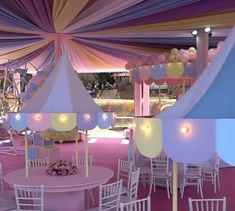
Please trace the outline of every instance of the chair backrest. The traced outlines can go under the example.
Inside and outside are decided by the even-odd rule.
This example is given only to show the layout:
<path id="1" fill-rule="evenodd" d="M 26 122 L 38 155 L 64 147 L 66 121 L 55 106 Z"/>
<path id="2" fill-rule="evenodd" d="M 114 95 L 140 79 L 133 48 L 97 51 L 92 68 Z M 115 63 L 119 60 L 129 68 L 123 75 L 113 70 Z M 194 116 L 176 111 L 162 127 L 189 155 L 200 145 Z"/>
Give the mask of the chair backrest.
<path id="1" fill-rule="evenodd" d="M 151 176 L 155 177 L 159 177 L 157 176 L 160 175 L 166 174 L 166 176 L 169 172 L 169 158 L 163 151 L 160 155 L 155 158 L 151 159 L 151 171 L 153 175 Z"/>
<path id="2" fill-rule="evenodd" d="M 138 193 L 139 176 L 140 172 L 140 168 L 138 168 L 134 171 L 132 171 L 131 176 L 129 189 L 127 193 L 128 196 L 130 200 L 137 199 Z"/>
<path id="3" fill-rule="evenodd" d="M 100 186 L 99 191 L 99 211 L 107 211 L 111 210 L 114 211 L 114 210 L 118 211 L 119 209 L 121 193 L 122 185 L 122 180 L 112 183 L 103 185 Z"/>
<path id="4" fill-rule="evenodd" d="M 37 167 L 48 166 L 49 164 L 49 158 L 47 157 L 45 158 L 39 159 L 29 160 L 29 167 L 34 168 L 32 167 Z"/>
<path id="5" fill-rule="evenodd" d="M 226 197 L 222 197 L 224 198 L 212 199 L 195 199 L 189 198 L 189 211 L 226 211 Z"/>
<path id="6" fill-rule="evenodd" d="M 190 178 L 190 176 L 194 177 L 202 175 L 201 174 L 201 165 L 199 164 L 191 164 L 185 163 L 184 166 L 184 176 L 189 176 Z"/>
<path id="7" fill-rule="evenodd" d="M 83 165 L 85 166 L 86 159 L 85 155 L 81 155 L 79 156 L 78 157 L 78 166 Z M 88 158 L 88 166 L 92 166 L 93 160 L 92 159 L 92 155 L 89 155 Z M 74 156 L 72 156 L 72 162 L 75 166 L 76 164 L 76 157 Z"/>
<path id="8" fill-rule="evenodd" d="M 131 174 L 133 167 L 133 162 L 131 161 L 118 159 L 118 165 L 117 176 L 117 180 L 123 180 L 123 184 L 122 185 L 128 188 L 129 188 L 131 176 Z"/>
<path id="9" fill-rule="evenodd" d="M 212 160 L 211 158 L 211 163 L 212 167 L 215 171 L 219 171 L 220 165 L 220 160 L 221 162 L 220 156 L 219 158 L 216 154 L 215 156 L 213 156 Z"/>
<path id="10" fill-rule="evenodd" d="M 0 161 L 0 192 L 3 192 L 3 171 L 2 164 Z"/>
<path id="11" fill-rule="evenodd" d="M 125 203 L 120 203 L 120 211 L 151 211 L 151 199 L 149 195 L 147 198 L 136 200 Z"/>
<path id="12" fill-rule="evenodd" d="M 31 186 L 15 185 L 14 187 L 16 202 L 18 211 L 33 210 L 44 211 L 44 189 L 43 185 L 37 186 Z"/>

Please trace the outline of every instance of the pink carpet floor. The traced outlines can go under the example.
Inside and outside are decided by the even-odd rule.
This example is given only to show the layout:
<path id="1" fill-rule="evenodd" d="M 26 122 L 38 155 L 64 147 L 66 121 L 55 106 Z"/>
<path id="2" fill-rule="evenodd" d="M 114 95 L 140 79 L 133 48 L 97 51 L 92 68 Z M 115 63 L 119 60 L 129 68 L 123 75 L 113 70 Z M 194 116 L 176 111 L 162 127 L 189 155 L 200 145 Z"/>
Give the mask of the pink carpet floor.
<path id="1" fill-rule="evenodd" d="M 93 157 L 93 164 L 108 167 L 116 171 L 117 167 L 117 162 L 118 158 L 126 159 L 127 155 L 127 145 L 121 143 L 121 139 L 105 138 L 98 138 L 98 140 L 94 143 L 89 144 L 89 152 Z M 208 183 L 203 186 L 203 190 L 204 198 L 215 198 L 225 196 L 227 197 L 227 211 L 235 211 L 235 168 L 223 168 L 220 175 L 221 177 L 221 189 L 214 195 L 212 183 Z M 166 189 L 162 188 L 157 188 L 156 192 L 152 194 L 151 199 L 152 207 L 152 211 L 172 211 L 172 203 L 171 199 L 167 199 Z M 4 174 L 17 169 L 23 168 L 24 164 L 24 156 L 14 156 L 4 155 L 0 154 L 0 161 L 3 166 Z M 185 190 L 184 198 L 178 200 L 179 207 L 178 211 L 188 211 L 188 197 L 199 198 L 199 196 L 196 192 L 196 187 L 187 187 Z M 75 147 L 75 143 L 65 143 L 63 144 L 58 144 L 61 154 L 61 158 L 71 160 L 71 158 L 74 153 Z M 141 183 L 139 186 L 139 198 L 147 197 L 148 192 L 148 187 L 144 188 Z M 84 150 L 84 142 L 79 143 L 80 154 L 83 154 Z M 95 190 L 95 194 L 96 202 L 98 201 L 98 192 L 99 191 Z M 10 188 L 5 184 L 5 190 Z M 116 180 L 114 176 L 111 180 L 112 181 Z"/>

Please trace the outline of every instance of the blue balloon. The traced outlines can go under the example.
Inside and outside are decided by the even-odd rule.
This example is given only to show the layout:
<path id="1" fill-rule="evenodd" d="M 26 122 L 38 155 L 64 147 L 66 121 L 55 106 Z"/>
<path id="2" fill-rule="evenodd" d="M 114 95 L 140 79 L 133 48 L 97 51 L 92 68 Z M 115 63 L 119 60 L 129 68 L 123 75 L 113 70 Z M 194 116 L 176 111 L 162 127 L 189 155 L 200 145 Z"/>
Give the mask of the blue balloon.
<path id="1" fill-rule="evenodd" d="M 36 91 L 37 89 L 37 85 L 33 83 L 30 83 L 29 88 L 31 90 Z"/>
<path id="2" fill-rule="evenodd" d="M 39 71 L 37 71 L 36 75 L 38 76 L 42 76 L 43 75 L 43 71 L 41 70 Z"/>

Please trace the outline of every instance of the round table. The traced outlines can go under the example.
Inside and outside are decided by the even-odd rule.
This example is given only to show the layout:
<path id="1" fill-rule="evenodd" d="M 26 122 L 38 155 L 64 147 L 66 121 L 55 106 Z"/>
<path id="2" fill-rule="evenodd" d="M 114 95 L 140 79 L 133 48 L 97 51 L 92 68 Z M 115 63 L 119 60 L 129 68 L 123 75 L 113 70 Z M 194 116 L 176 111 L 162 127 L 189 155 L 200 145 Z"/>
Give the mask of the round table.
<path id="1" fill-rule="evenodd" d="M 85 177 L 85 166 L 80 166 L 77 174 L 69 176 L 51 176 L 46 173 L 46 168 L 44 167 L 33 168 L 29 169 L 29 176 L 27 179 L 25 176 L 25 170 L 23 169 L 17 170 L 9 173 L 4 177 L 4 181 L 12 187 L 16 184 L 19 185 L 44 185 L 45 199 L 45 210 L 64 211 L 85 211 L 85 190 L 93 188 L 101 185 L 107 182 L 114 174 L 113 170 L 105 167 L 97 166 L 93 166 L 89 168 L 89 177 Z"/>

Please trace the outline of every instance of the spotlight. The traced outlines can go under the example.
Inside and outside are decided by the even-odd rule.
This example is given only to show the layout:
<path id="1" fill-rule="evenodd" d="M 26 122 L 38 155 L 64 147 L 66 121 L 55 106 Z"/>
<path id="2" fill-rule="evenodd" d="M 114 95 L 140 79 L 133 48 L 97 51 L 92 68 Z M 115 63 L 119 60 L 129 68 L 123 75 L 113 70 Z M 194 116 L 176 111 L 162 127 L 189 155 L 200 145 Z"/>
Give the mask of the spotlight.
<path id="1" fill-rule="evenodd" d="M 194 30 L 190 33 L 194 36 L 196 36 L 198 33 L 198 31 L 196 30 Z"/>
<path id="2" fill-rule="evenodd" d="M 189 132 L 189 128 L 187 127 L 183 127 L 180 129 L 181 133 L 186 134 Z"/>
<path id="3" fill-rule="evenodd" d="M 208 33 L 211 32 L 211 28 L 209 27 L 207 27 L 203 30 Z"/>

